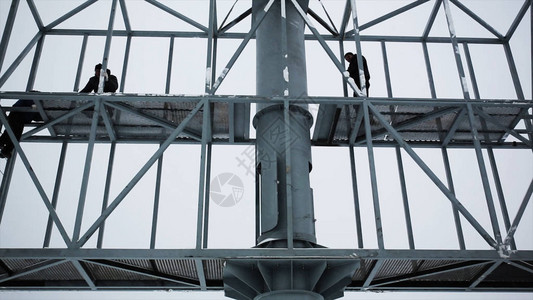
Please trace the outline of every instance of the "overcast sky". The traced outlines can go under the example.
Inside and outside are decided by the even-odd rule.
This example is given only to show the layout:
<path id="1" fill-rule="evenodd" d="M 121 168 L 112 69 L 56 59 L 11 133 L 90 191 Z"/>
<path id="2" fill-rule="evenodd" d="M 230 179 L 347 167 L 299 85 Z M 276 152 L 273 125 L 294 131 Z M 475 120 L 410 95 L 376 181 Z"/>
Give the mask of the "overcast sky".
<path id="1" fill-rule="evenodd" d="M 357 247 L 348 151 L 346 147 L 331 148 L 315 147 L 313 151 L 313 169 L 310 182 L 314 191 L 317 238 L 319 244 L 333 248 Z M 200 147 L 194 145 L 174 145 L 166 151 L 156 248 L 194 248 L 195 236 Z M 254 179 L 238 161 L 247 159 L 248 146 L 214 146 L 212 177 L 228 172 L 237 175 L 244 183 L 244 196 L 238 204 L 230 207 L 211 205 L 209 248 L 249 248 L 254 246 Z M 418 249 L 458 249 L 450 203 L 404 153 L 416 245 Z M 0 230 L 0 247 L 41 247 L 48 214 L 20 161 L 15 172 Z M 107 220 L 104 248 L 149 248 L 152 203 L 155 173 L 153 167 Z M 169 39 L 133 39 L 126 81 L 120 83 L 128 93 L 164 93 L 166 76 Z M 45 41 L 35 87 L 41 91 L 73 92 L 82 37 L 48 36 Z M 386 249 L 408 249 L 405 221 L 396 213 L 402 209 L 394 150 L 376 148 L 376 161 Z M 420 44 L 387 43 L 394 97 L 431 98 Z M 517 99 L 502 46 L 471 45 L 470 49 L 482 98 L 499 99 Z M 204 39 L 175 39 L 171 94 L 200 94 L 204 93 L 206 43 Z M 450 150 L 457 196 L 489 232 L 490 224 L 473 150 Z M 533 176 L 533 161 L 530 150 L 495 151 L 512 218 Z M 222 293 L 160 292 L 60 292 L 0 292 L 0 299 L 222 299 Z M 341 76 L 317 42 L 306 42 L 308 90 L 311 96 L 343 96 Z M 59 200 L 58 213 L 69 233 L 73 229 L 86 145 L 71 145 Z M 451 46 L 447 44 L 429 44 L 438 98 L 463 98 Z M 118 145 L 111 198 L 116 196 L 130 179 L 156 150 L 156 145 Z M 255 43 L 251 41 L 216 94 L 255 94 Z M 145 2 L 127 0 L 128 10 L 133 29 L 170 30 L 194 30 L 191 26 L 163 13 Z M 523 0 L 464 0 L 465 4 L 504 35 L 522 5 Z M 96 145 L 82 230 L 86 230 L 98 216 L 101 205 L 109 145 Z M 431 1 L 408 13 L 366 30 L 361 34 L 421 35 L 433 5 Z M 356 154 L 362 211 L 365 248 L 377 248 L 369 180 L 366 148 L 356 148 Z M 530 14 L 527 13 L 511 42 L 513 52 L 526 99 L 531 99 L 531 49 Z M 395 293 L 347 293 L 346 299 L 533 299 L 533 294 Z M 61 144 L 25 144 L 24 149 L 43 185 L 50 195 Z M 12 37 L 2 72 L 7 68 L 38 30 L 25 1 L 21 1 Z M 107 29 L 110 0 L 98 2 L 64 23 L 59 28 Z M 363 53 L 368 60 L 371 74 L 371 96 L 387 97 L 380 43 L 363 43 Z M 413 1 L 394 0 L 358 0 L 359 22 L 362 24 Z M 35 0 L 44 24 L 48 24 L 84 1 L 78 0 Z M 177 0 L 161 2 L 207 26 L 208 0 Z M 81 88 L 93 73 L 94 65 L 102 60 L 105 37 L 90 37 L 82 73 Z M 490 33 L 452 6 L 458 36 L 492 37 Z M 520 249 L 533 249 L 533 205 L 530 204 L 515 236 Z M 33 50 L 3 87 L 1 91 L 25 90 Z M 121 79 L 126 38 L 113 38 L 108 68 Z M 445 183 L 445 176 L 439 150 L 418 149 L 418 153 Z M 240 42 L 235 40 L 219 40 L 217 75 L 223 68 Z M 467 249 L 490 249 L 483 239 L 469 226 L 464 226 Z M 324 0 L 324 4 L 338 29 L 344 8 L 345 0 Z M 442 10 L 437 17 L 431 36 L 448 36 L 446 21 Z M 219 22 L 224 19 L 234 1 L 217 1 Z M 0 23 L 3 30 L 11 0 L 0 0 Z M 239 0 L 229 20 L 233 19 L 250 6 L 250 0 Z M 50 247 L 65 247 L 58 231 L 54 230 Z M 318 1 L 310 0 L 312 9 L 326 18 Z M 124 29 L 119 8 L 116 14 L 115 29 Z M 239 32 L 248 30 L 250 22 L 249 18 L 233 30 Z M 345 51 L 355 51 L 354 41 L 345 43 Z M 339 54 L 338 43 L 332 42 L 330 46 L 335 54 Z M 96 245 L 95 235 L 85 246 L 90 248 Z M 316 107 L 310 107 L 311 112 L 316 115 Z"/>

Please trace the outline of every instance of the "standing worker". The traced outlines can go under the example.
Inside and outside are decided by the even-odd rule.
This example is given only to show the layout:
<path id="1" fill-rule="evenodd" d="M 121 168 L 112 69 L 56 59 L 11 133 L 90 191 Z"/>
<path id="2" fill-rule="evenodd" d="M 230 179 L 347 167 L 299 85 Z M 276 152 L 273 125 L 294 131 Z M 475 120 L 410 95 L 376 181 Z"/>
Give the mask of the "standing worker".
<path id="1" fill-rule="evenodd" d="M 350 76 L 355 82 L 355 83 L 360 90 L 361 88 L 358 63 L 357 56 L 351 52 L 347 52 L 344 56 L 345 60 L 349 63 L 348 70 Z M 364 74 L 365 78 L 365 84 L 367 93 L 367 97 L 369 96 L 370 78 L 369 70 L 368 69 L 367 62 L 364 56 L 362 56 Z M 357 95 L 354 91 L 354 97 L 357 97 Z"/>

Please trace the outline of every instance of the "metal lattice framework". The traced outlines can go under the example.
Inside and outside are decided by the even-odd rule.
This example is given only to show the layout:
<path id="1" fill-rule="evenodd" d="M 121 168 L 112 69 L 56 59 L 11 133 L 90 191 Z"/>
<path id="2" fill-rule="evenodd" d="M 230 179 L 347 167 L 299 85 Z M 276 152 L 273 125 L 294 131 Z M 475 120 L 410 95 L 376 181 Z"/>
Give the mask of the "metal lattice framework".
<path id="1" fill-rule="evenodd" d="M 533 250 L 518 248 L 513 236 L 521 223 L 533 193 L 533 178 L 518 202 L 516 213 L 509 213 L 498 173 L 494 150 L 533 150 L 532 100 L 524 93 L 510 43 L 518 27 L 532 6 L 532 0 L 525 0 L 505 34 L 501 34 L 460 0 L 416 0 L 359 26 L 356 0 L 347 0 L 337 29 L 332 19 L 326 20 L 313 10 L 302 16 L 309 26 L 315 20 L 322 27 L 308 26 L 307 40 L 318 42 L 342 77 L 346 96 L 350 87 L 361 97 L 283 97 L 267 99 L 253 96 L 223 96 L 216 93 L 254 35 L 262 17 L 253 19 L 247 32 L 235 32 L 230 29 L 247 21 L 252 11 L 246 10 L 232 21 L 219 23 L 217 19 L 217 0 L 208 0 L 209 16 L 206 24 L 201 24 L 161 1 L 149 0 L 144 2 L 192 26 L 194 30 L 147 30 L 132 27 L 128 13 L 130 2 L 125 0 L 110 1 L 108 29 L 81 29 L 59 28 L 61 24 L 99 1 L 88 0 L 49 24 L 43 24 L 36 1 L 25 1 L 39 30 L 8 67 L 4 65 L 10 42 L 16 35 L 14 24 L 21 1 L 12 0 L 0 44 L 0 100 L 33 99 L 44 121 L 30 124 L 20 143 L 15 142 L 16 155 L 6 162 L 0 194 L 0 222 L 7 202 L 17 200 L 8 197 L 15 167 L 22 168 L 29 174 L 49 214 L 42 248 L 0 248 L 0 287 L 10 289 L 128 289 L 219 290 L 223 288 L 222 268 L 226 259 L 303 260 L 319 257 L 331 261 L 347 259 L 359 260 L 360 265 L 346 288 L 350 291 L 380 290 L 533 291 Z M 255 139 L 250 136 L 250 105 L 265 102 L 282 104 L 288 114 L 291 104 L 314 104 L 319 106 L 312 141 L 314 146 L 343 147 L 348 148 L 353 186 L 354 215 L 358 247 L 354 249 L 315 248 L 311 249 L 208 249 L 209 200 L 212 145 L 252 145 Z M 49 36 L 83 36 L 75 78 L 74 91 L 78 90 L 89 37 L 105 37 L 102 62 L 107 69 L 113 38 L 126 37 L 120 92 L 116 94 L 81 94 L 74 92 L 27 92 L 34 88 L 45 39 Z M 199 144 L 201 151 L 197 205 L 196 245 L 195 249 L 155 249 L 157 214 L 164 152 L 172 145 Z M 416 249 L 401 153 L 414 161 L 452 204 L 459 249 Z M 105 222 L 152 166 L 157 164 L 157 171 L 150 249 L 106 249 L 102 244 Z M 383 233 L 374 152 L 375 147 L 395 149 L 404 206 L 403 217 L 407 226 L 409 249 L 386 249 Z M 134 38 L 169 38 L 168 67 L 164 94 L 146 94 L 128 93 L 127 85 L 130 47 Z M 431 98 L 393 97 L 386 45 L 391 43 L 421 44 Z M 204 96 L 169 95 L 175 38 L 201 38 L 206 40 L 206 63 L 207 77 Z M 475 151 L 491 226 L 486 230 L 455 194 L 448 150 L 457 147 Z M 470 45 L 497 45 L 502 46 L 517 97 L 512 99 L 481 99 L 470 50 Z M 352 42 L 360 54 L 364 43 L 375 42 L 381 45 L 387 97 L 367 97 L 344 75 L 344 43 Z M 68 145 L 75 143 L 88 144 L 73 233 L 69 234 L 56 210 Z M 114 199 L 109 196 L 116 145 L 125 144 L 159 144 L 158 148 Z M 452 47 L 463 94 L 461 99 L 441 98 L 437 96 L 428 48 L 429 44 L 448 44 Z M 424 5 L 433 5 L 421 36 L 365 35 L 365 30 Z M 44 143 L 62 143 L 58 165 L 50 170 L 57 170 L 53 193 L 48 195 L 21 144 L 35 146 Z M 87 195 L 94 148 L 97 143 L 110 143 L 108 170 L 103 199 L 88 199 Z M 354 148 L 367 149 L 374 212 L 360 211 Z M 462 37 L 456 36 L 451 7 L 465 13 L 475 23 L 491 33 L 492 37 Z M 31 51 L 35 51 L 24 91 L 9 91 L 2 88 Z M 414 148 L 440 149 L 446 173 L 445 183 L 417 153 Z M 238 40 L 240 44 L 217 77 L 217 43 L 224 39 Z M 374 215 L 378 249 L 364 248 L 361 217 L 364 213 Z M 103 201 L 102 213 L 86 231 L 81 231 L 85 201 Z M 472 227 L 486 243 L 488 250 L 468 249 L 463 232 L 465 223 Z M 446 38 L 429 34 L 439 12 L 445 12 L 449 34 Z M 1 105 L 0 120 L 10 136 L 14 136 L 7 120 L 8 112 L 26 109 Z M 54 226 L 67 246 L 63 248 L 48 248 Z M 115 11 L 120 6 L 125 30 L 114 29 Z M 97 232 L 98 240 L 96 249 L 83 247 Z M 339 56 L 330 47 L 332 42 L 339 42 Z M 501 208 L 495 206 L 494 188 Z M 90 118 L 86 117 L 87 110 L 92 110 Z"/>

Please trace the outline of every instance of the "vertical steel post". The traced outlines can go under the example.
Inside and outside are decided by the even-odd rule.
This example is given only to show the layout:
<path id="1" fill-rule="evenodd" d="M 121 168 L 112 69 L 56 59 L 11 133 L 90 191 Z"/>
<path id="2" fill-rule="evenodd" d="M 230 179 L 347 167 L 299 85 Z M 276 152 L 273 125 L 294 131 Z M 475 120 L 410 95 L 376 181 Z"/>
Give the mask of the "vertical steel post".
<path id="1" fill-rule="evenodd" d="M 174 50 L 174 42 L 175 38 L 173 34 L 170 39 L 169 49 L 167 67 L 167 73 L 165 89 L 165 94 L 169 94 L 171 77 L 172 71 L 173 56 Z"/>
<path id="2" fill-rule="evenodd" d="M 441 151 L 447 180 L 448 188 L 451 194 L 455 195 L 455 190 L 453 180 L 450 163 L 447 148 L 442 146 Z M 454 219 L 455 223 L 456 231 L 458 239 L 459 247 L 461 250 L 465 250 L 466 248 L 464 237 L 461 221 L 458 209 L 452 205 Z"/>
<path id="3" fill-rule="evenodd" d="M 206 76 L 205 93 L 210 93 L 212 85 L 214 79 L 214 75 L 213 64 L 214 66 L 213 57 L 213 48 L 214 50 L 213 40 L 215 36 L 216 26 L 217 26 L 216 21 L 216 0 L 209 0 L 209 21 L 208 28 L 207 47 L 206 70 Z"/>
<path id="4" fill-rule="evenodd" d="M 456 63 L 458 71 L 463 92 L 464 99 L 468 100 L 470 97 L 467 81 L 464 69 L 462 62 L 456 34 L 455 27 L 450 9 L 450 5 L 449 0 L 443 0 L 443 4 L 448 25 L 450 36 L 451 41 L 453 48 Z"/>
<path id="5" fill-rule="evenodd" d="M 106 40 L 103 57 L 102 62 L 102 66 L 100 74 L 99 84 L 98 89 L 98 93 L 104 93 L 104 75 L 107 70 L 108 60 L 111 44 L 113 33 L 113 28 L 117 4 L 117 0 L 113 0 L 110 14 L 108 27 L 107 31 Z"/>
<path id="6" fill-rule="evenodd" d="M 350 3 L 352 11 L 352 15 L 354 27 L 354 37 L 356 48 L 358 65 L 359 69 L 360 83 L 361 88 L 360 89 L 364 97 L 368 95 L 367 91 L 366 82 L 365 78 L 363 61 L 362 56 L 361 39 L 360 39 L 358 19 L 356 5 L 355 0 L 350 0 Z"/>
<path id="7" fill-rule="evenodd" d="M 501 245 L 502 239 L 495 210 L 494 203 L 491 191 L 489 182 L 485 163 L 483 158 L 483 154 L 481 148 L 481 144 L 479 140 L 478 132 L 475 123 L 473 110 L 471 104 L 467 102 L 467 111 L 473 137 L 473 140 L 478 163 L 485 195 L 493 230 L 496 241 Z"/>
<path id="8" fill-rule="evenodd" d="M 363 248 L 364 246 L 363 240 L 362 225 L 360 206 L 359 200 L 359 196 L 357 184 L 357 177 L 355 159 L 355 154 L 353 145 L 349 145 L 349 150 L 352 182 L 352 186 L 354 202 L 355 217 L 357 237 L 358 241 L 358 248 Z"/>
<path id="9" fill-rule="evenodd" d="M 132 35 L 128 33 L 126 44 L 124 57 L 122 71 L 120 86 L 119 90 L 120 92 L 124 92 L 127 72 L 129 60 L 129 54 L 130 52 Z"/>
<path id="10" fill-rule="evenodd" d="M 76 92 L 79 90 L 79 86 L 81 75 L 84 60 L 87 46 L 88 38 L 88 34 L 84 34 L 78 64 L 73 91 Z"/>
<path id="11" fill-rule="evenodd" d="M 116 142 L 112 141 L 110 148 L 108 162 L 104 192 L 102 204 L 101 213 L 105 211 L 108 205 L 109 196 L 110 190 L 113 171 L 115 155 L 116 147 Z M 102 248 L 105 229 L 105 220 L 98 229 L 97 246 L 98 249 Z"/>
<path id="12" fill-rule="evenodd" d="M 45 38 L 46 35 L 43 34 L 37 43 L 35 52 L 27 84 L 26 91 L 34 90 L 33 89 L 37 72 L 41 56 L 44 42 Z"/>
<path id="13" fill-rule="evenodd" d="M 407 191 L 406 182 L 403 163 L 401 151 L 400 146 L 395 146 L 398 168 L 400 182 L 402 194 L 402 196 L 406 226 L 407 233 L 408 235 L 409 249 L 415 249 L 414 236 L 412 227 L 411 214 L 410 215 L 409 201 Z"/>
<path id="14" fill-rule="evenodd" d="M 373 146 L 372 140 L 370 118 L 369 110 L 368 106 L 368 102 L 364 102 L 363 105 L 364 120 L 365 128 L 366 144 L 368 155 L 368 159 L 371 182 L 372 195 L 373 199 L 374 212 L 376 231 L 378 245 L 379 249 L 384 249 L 383 230 L 381 220 L 381 215 L 379 201 L 377 180 Z"/>
<path id="15" fill-rule="evenodd" d="M 210 141 L 207 145 L 206 171 L 206 175 L 205 190 L 207 200 L 206 200 L 204 204 L 203 225 L 203 235 L 202 248 L 208 248 L 209 224 L 209 213 L 210 203 L 209 199 L 210 191 L 211 166 L 212 158 L 212 144 Z"/>
<path id="16" fill-rule="evenodd" d="M 203 229 L 205 225 L 204 222 L 204 206 L 209 196 L 205 191 L 206 173 L 206 168 L 207 144 L 210 140 L 210 102 L 205 100 L 203 107 L 202 135 L 201 152 L 200 170 L 199 191 L 198 199 L 197 218 L 197 224 L 196 249 L 201 249 L 203 240 L 202 236 L 204 232 Z"/>
<path id="17" fill-rule="evenodd" d="M 68 144 L 65 140 L 62 145 L 56 176 L 52 199 L 52 207 L 56 210 L 59 193 L 59 191 L 61 184 L 66 156 L 67 148 Z M 51 215 L 49 215 L 45 233 L 45 238 L 43 244 L 43 248 L 49 247 L 51 235 L 52 230 L 53 222 Z"/>
<path id="18" fill-rule="evenodd" d="M 510 229 L 510 220 L 508 211 L 499 174 L 496 163 L 493 147 L 489 145 L 486 150 L 488 155 L 494 181 L 494 183 L 497 193 L 506 230 L 509 231 Z M 471 78 L 474 94 L 475 99 L 480 99 L 480 95 L 474 68 L 471 57 L 468 45 L 466 42 L 463 45 L 465 53 L 465 57 Z M 480 119 L 482 127 L 485 132 L 484 137 L 488 142 L 490 139 L 485 119 L 480 116 Z M 511 241 L 511 249 L 516 249 L 516 245 L 513 238 Z"/>
<path id="19" fill-rule="evenodd" d="M 96 133 L 98 125 L 98 121 L 100 113 L 100 107 L 101 99 L 96 99 L 95 103 L 90 132 L 86 155 L 84 169 L 82 179 L 82 183 L 79 197 L 74 229 L 73 234 L 72 241 L 72 245 L 69 245 L 69 247 L 75 247 L 76 244 L 80 235 L 83 216 L 88 187 L 90 173 L 92 162 L 94 146 L 96 137 Z"/>
<path id="20" fill-rule="evenodd" d="M 158 161 L 156 175 L 156 179 L 154 197 L 154 203 L 152 217 L 151 235 L 150 244 L 150 249 L 155 249 L 156 238 L 157 230 L 158 219 L 159 205 L 160 196 L 161 178 L 164 153 L 159 157 Z"/>
<path id="21" fill-rule="evenodd" d="M 5 207 L 6 202 L 11 180 L 12 178 L 14 168 L 17 155 L 15 152 L 10 159 L 8 159 L 5 167 L 0 188 L 0 226 L 1 226 L 3 214 Z"/>

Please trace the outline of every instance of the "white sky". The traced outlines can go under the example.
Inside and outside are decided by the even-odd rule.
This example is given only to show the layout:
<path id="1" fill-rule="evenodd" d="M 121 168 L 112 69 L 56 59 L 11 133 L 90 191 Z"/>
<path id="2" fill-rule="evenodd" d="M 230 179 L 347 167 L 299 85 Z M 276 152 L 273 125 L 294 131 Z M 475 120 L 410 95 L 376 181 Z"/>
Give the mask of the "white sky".
<path id="1" fill-rule="evenodd" d="M 357 247 L 356 243 L 348 148 L 317 148 L 313 149 L 313 168 L 311 184 L 314 191 L 317 238 L 320 244 L 334 248 Z M 194 248 L 196 235 L 195 228 L 198 192 L 199 146 L 170 146 L 166 153 L 156 248 Z M 210 248 L 248 248 L 254 245 L 254 178 L 237 164 L 237 158 L 245 159 L 246 146 L 214 146 L 212 176 L 231 171 L 244 181 L 245 195 L 236 207 L 225 208 L 212 204 L 210 214 Z M 404 153 L 404 160 L 417 249 L 458 249 L 449 202 Z M 20 162 L 15 172 L 0 232 L 0 247 L 41 247 L 47 216 L 47 212 Z M 153 168 L 107 220 L 104 247 L 148 248 L 149 243 L 155 168 Z M 124 92 L 143 93 L 164 93 L 169 39 L 133 39 L 127 78 Z M 392 149 L 376 149 L 376 161 L 386 249 L 408 249 L 405 221 L 396 212 L 402 211 L 395 157 Z M 43 91 L 72 92 L 82 38 L 48 36 L 46 40 L 34 89 Z M 423 60 L 422 47 L 417 44 L 387 43 L 394 97 L 430 97 Z M 204 93 L 206 43 L 205 39 L 175 39 L 171 94 L 200 94 Z M 471 45 L 470 49 L 482 98 L 516 99 L 502 47 Z M 473 150 L 450 150 L 457 196 L 487 230 L 492 233 Z M 495 151 L 512 219 L 533 175 L 531 151 Z M 149 293 L 17 292 L 0 292 L 0 299 L 147 299 L 221 299 L 221 293 L 203 293 L 153 292 Z M 307 42 L 306 50 L 309 94 L 313 96 L 342 96 L 341 76 L 316 42 Z M 72 233 L 86 146 L 71 144 L 57 211 L 68 232 Z M 450 44 L 429 44 L 438 98 L 463 98 Z M 112 194 L 112 200 L 157 148 L 151 145 L 118 145 Z M 255 43 L 251 41 L 216 94 L 255 94 Z M 504 35 L 524 1 L 518 0 L 468 0 L 463 2 Z M 126 1 L 133 29 L 187 30 L 191 27 L 141 1 Z M 87 229 L 99 215 L 109 145 L 97 145 L 91 172 L 90 187 L 82 229 Z M 526 99 L 531 99 L 531 44 L 529 11 L 510 42 Z M 365 248 L 377 248 L 365 147 L 356 150 Z M 346 299 L 503 299 L 533 299 L 533 294 L 393 293 L 347 293 Z M 432 1 L 411 12 L 361 32 L 367 34 L 420 35 L 433 5 Z M 25 144 L 24 149 L 47 192 L 51 195 L 60 144 L 43 145 Z M 6 69 L 37 31 L 25 0 L 21 1 L 13 35 L 2 71 Z M 380 43 L 363 43 L 363 52 L 369 63 L 371 74 L 371 96 L 382 97 L 387 96 Z M 95 4 L 58 27 L 106 29 L 110 2 L 106 0 Z M 394 0 L 358 0 L 359 23 L 362 24 L 413 1 Z M 48 24 L 83 1 L 61 0 L 36 0 L 44 24 Z M 183 0 L 163 3 L 205 25 L 207 21 L 207 1 Z M 80 87 L 92 76 L 93 66 L 102 59 L 105 38 L 90 37 Z M 458 36 L 492 37 L 490 33 L 452 6 Z M 516 236 L 519 249 L 533 249 L 533 205 L 529 205 Z M 2 88 L 1 91 L 24 90 L 33 50 Z M 120 80 L 126 38 L 114 38 L 108 67 Z M 445 183 L 445 177 L 439 149 L 416 151 Z M 223 69 L 239 42 L 220 39 L 217 72 Z M 489 249 L 482 238 L 463 221 L 467 249 Z M 345 0 L 323 1 L 338 28 Z M 449 36 L 442 10 L 437 17 L 431 36 Z M 218 1 L 219 23 L 224 18 L 234 1 Z M 10 1 L 0 0 L 0 24 L 5 25 Z M 248 8 L 250 1 L 240 0 L 230 20 Z M 56 229 L 52 235 L 51 247 L 65 247 Z M 310 0 L 311 8 L 323 16 L 318 0 Z M 125 29 L 118 8 L 115 29 Z M 248 19 L 234 29 L 241 32 L 250 28 Z M 353 41 L 345 43 L 346 52 L 355 49 Z M 338 43 L 332 42 L 329 47 L 338 55 Z M 96 246 L 96 234 L 85 247 Z M 501 229 L 505 232 L 502 219 L 498 213 Z"/>

